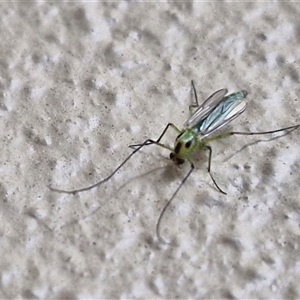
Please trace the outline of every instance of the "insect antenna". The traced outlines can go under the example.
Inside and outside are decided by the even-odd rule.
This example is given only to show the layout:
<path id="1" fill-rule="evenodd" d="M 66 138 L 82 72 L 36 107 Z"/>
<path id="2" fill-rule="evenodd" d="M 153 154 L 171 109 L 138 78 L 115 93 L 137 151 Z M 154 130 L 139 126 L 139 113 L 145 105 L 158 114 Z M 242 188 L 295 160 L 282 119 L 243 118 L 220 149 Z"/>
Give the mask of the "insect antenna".
<path id="1" fill-rule="evenodd" d="M 118 171 L 120 169 L 124 166 L 129 159 L 143 147 L 154 143 L 155 144 L 156 142 L 150 139 L 148 139 L 143 143 L 138 145 L 130 155 L 113 171 L 109 176 L 98 182 L 94 184 L 84 188 L 80 189 L 73 190 L 67 191 L 69 190 L 56 189 L 49 185 L 48 188 L 52 191 L 62 193 L 70 194 L 74 194 L 85 191 L 90 190 L 101 185 L 111 179 Z"/>
<path id="2" fill-rule="evenodd" d="M 194 164 L 189 160 L 191 167 L 189 171 L 185 176 L 176 190 L 168 201 L 165 205 L 163 209 L 160 214 L 159 218 L 157 222 L 156 228 L 156 232 L 158 240 L 163 243 L 168 244 L 161 236 L 160 233 L 160 227 L 161 221 L 167 209 L 170 205 L 173 200 L 176 196 L 179 191 L 186 181 L 193 171 L 194 169 Z"/>

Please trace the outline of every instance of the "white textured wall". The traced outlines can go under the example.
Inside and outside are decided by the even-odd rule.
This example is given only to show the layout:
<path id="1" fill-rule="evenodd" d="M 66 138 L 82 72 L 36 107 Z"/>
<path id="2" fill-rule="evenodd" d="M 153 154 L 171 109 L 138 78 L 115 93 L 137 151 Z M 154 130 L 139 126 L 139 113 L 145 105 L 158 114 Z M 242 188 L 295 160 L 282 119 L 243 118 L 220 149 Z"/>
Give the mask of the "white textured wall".
<path id="1" fill-rule="evenodd" d="M 213 172 L 218 184 L 229 193 L 225 197 L 215 189 L 206 171 L 208 153 L 200 153 L 194 157 L 197 169 L 181 190 L 163 219 L 160 233 L 171 242 L 168 246 L 159 243 L 155 234 L 156 222 L 163 207 L 188 169 L 188 164 L 177 169 L 168 158 L 169 152 L 152 145 L 138 154 L 110 181 L 97 189 L 76 195 L 61 194 L 50 191 L 47 185 L 68 189 L 84 187 L 106 176 L 131 152 L 127 145 L 158 137 L 168 121 L 181 126 L 188 116 L 188 106 L 192 101 L 190 81 L 194 79 L 201 102 L 217 89 L 227 87 L 231 92 L 243 89 L 249 91 L 247 111 L 227 128 L 243 131 L 269 130 L 300 123 L 299 59 L 300 55 L 300 6 L 295 3 L 125 3 L 40 3 L 2 3 L 0 9 L 0 81 L 0 130 L 1 134 L 0 193 L 0 298 L 74 298 L 81 299 L 94 298 L 300 298 L 300 265 L 299 130 L 279 139 L 260 143 L 273 137 L 234 137 L 213 143 Z M 176 134 L 171 131 L 165 139 L 172 145 Z"/>

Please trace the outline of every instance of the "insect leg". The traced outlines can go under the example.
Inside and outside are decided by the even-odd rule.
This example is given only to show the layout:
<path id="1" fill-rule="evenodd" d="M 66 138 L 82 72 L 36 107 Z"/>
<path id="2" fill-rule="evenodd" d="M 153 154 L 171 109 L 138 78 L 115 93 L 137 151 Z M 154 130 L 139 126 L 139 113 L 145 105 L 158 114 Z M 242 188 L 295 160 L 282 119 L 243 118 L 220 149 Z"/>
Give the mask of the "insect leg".
<path id="1" fill-rule="evenodd" d="M 155 144 L 159 145 L 172 151 L 173 150 L 168 148 L 168 147 L 150 139 L 147 139 L 145 142 L 139 145 L 138 146 L 111 174 L 107 177 L 100 181 L 90 186 L 80 189 L 68 191 L 69 190 L 63 190 L 54 188 L 50 186 L 48 186 L 51 191 L 57 192 L 70 194 L 74 194 L 92 189 L 101 185 L 106 182 L 114 176 L 120 168 L 122 168 L 125 163 L 136 153 L 143 147 L 146 145 Z"/>
<path id="2" fill-rule="evenodd" d="M 152 140 L 148 140 L 148 142 L 147 143 L 139 144 L 129 145 L 130 148 L 135 149 L 142 145 L 144 145 L 144 146 L 153 144 L 153 143 L 161 146 L 163 145 L 159 143 L 162 138 L 165 134 L 169 127 L 172 127 L 177 133 L 181 133 L 181 130 L 172 123 L 168 123 L 167 125 L 159 137 L 155 142 Z M 168 149 L 172 151 L 174 150 L 172 149 L 166 148 Z"/>
<path id="3" fill-rule="evenodd" d="M 210 146 L 206 145 L 206 143 L 217 140 L 221 139 L 226 138 L 233 135 L 260 135 L 276 133 L 285 131 L 289 131 L 286 133 L 288 133 L 300 127 L 300 124 L 292 126 L 291 126 L 279 129 L 269 131 L 261 132 L 229 132 L 225 133 L 209 138 L 205 138 L 202 140 L 205 145 L 201 147 L 209 150 L 209 158 L 208 171 L 212 180 L 213 181 L 215 185 L 221 193 L 226 194 L 225 192 L 221 190 L 219 186 L 217 184 L 210 171 L 211 165 L 212 150 Z"/>
<path id="4" fill-rule="evenodd" d="M 209 154 L 208 167 L 208 172 L 214 184 L 220 192 L 226 195 L 228 194 L 222 190 L 218 185 L 215 180 L 211 172 L 211 166 L 212 154 L 212 150 L 211 146 L 207 145 L 206 145 L 204 146 L 203 147 L 203 148 L 209 150 Z"/>
<path id="5" fill-rule="evenodd" d="M 294 130 L 295 130 L 300 127 L 300 124 L 296 125 L 295 125 L 287 127 L 274 130 L 261 132 L 229 132 L 228 135 L 259 135 L 270 134 L 284 131 L 288 131 L 288 133 Z"/>
<path id="6" fill-rule="evenodd" d="M 233 135 L 260 135 L 271 134 L 286 131 L 289 133 L 295 130 L 300 127 L 300 124 L 296 125 L 295 125 L 287 127 L 269 131 L 259 132 L 237 132 L 231 131 L 233 132 L 228 132 L 209 138 L 205 138 L 202 140 L 204 144 L 209 143 L 209 142 L 221 139 L 226 138 Z"/>
<path id="7" fill-rule="evenodd" d="M 157 222 L 156 229 L 156 233 L 159 241 L 163 243 L 168 243 L 161 237 L 160 232 L 160 227 L 161 221 L 167 209 L 173 200 L 176 196 L 179 191 L 186 181 L 193 171 L 194 169 L 194 165 L 192 161 L 188 159 L 187 159 L 190 164 L 191 167 L 189 171 L 185 176 L 176 190 L 168 201 L 165 205 L 161 213 Z"/>
<path id="8" fill-rule="evenodd" d="M 191 104 L 189 107 L 190 115 L 194 114 L 193 113 L 193 109 L 198 108 L 199 106 L 197 94 L 193 80 L 191 80 L 191 83 L 195 98 L 195 104 Z"/>

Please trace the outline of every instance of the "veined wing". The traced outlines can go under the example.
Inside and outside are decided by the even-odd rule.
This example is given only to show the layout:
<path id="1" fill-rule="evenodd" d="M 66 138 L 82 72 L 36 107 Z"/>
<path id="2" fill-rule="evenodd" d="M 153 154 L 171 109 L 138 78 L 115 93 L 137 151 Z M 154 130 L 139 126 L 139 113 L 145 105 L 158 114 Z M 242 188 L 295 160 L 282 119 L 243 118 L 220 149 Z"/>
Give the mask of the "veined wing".
<path id="1" fill-rule="evenodd" d="M 247 96 L 247 92 L 245 91 L 235 93 L 231 94 L 224 98 L 222 100 L 206 117 L 192 127 L 204 136 L 207 136 L 211 134 L 215 131 L 221 128 L 233 120 L 237 117 L 242 113 L 243 113 L 246 108 L 246 103 L 243 99 Z"/>
<path id="2" fill-rule="evenodd" d="M 188 127 L 191 128 L 193 127 L 205 118 L 222 100 L 227 93 L 229 91 L 226 89 L 221 89 L 212 94 L 193 114 L 184 124 L 184 127 Z"/>

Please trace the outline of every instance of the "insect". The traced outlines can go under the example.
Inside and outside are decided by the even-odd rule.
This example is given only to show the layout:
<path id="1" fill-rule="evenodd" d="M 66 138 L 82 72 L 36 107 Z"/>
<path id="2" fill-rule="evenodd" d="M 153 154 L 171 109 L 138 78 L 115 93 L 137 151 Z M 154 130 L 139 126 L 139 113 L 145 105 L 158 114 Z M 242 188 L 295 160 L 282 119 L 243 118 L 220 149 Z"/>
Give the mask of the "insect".
<path id="1" fill-rule="evenodd" d="M 171 197 L 166 203 L 159 216 L 156 226 L 156 233 L 159 241 L 166 243 L 160 234 L 160 227 L 161 221 L 167 209 L 181 188 L 185 183 L 194 170 L 194 164 L 190 158 L 195 151 L 202 150 L 208 150 L 209 154 L 208 159 L 208 172 L 215 186 L 219 192 L 226 194 L 218 185 L 211 172 L 212 150 L 210 142 L 226 138 L 235 135 L 260 135 L 271 134 L 285 131 L 290 132 L 300 127 L 300 124 L 274 130 L 261 132 L 238 132 L 232 131 L 210 136 L 214 133 L 236 118 L 245 111 L 247 105 L 245 99 L 248 93 L 243 90 L 226 96 L 228 89 L 221 89 L 212 94 L 202 105 L 199 105 L 196 90 L 192 80 L 192 87 L 195 97 L 195 104 L 189 105 L 190 116 L 184 124 L 182 131 L 172 123 L 167 124 L 167 125 L 157 140 L 147 139 L 143 143 L 128 146 L 134 150 L 109 176 L 94 184 L 84 188 L 69 191 L 54 188 L 49 186 L 50 190 L 62 193 L 74 194 L 92 189 L 99 186 L 108 181 L 122 168 L 131 157 L 145 146 L 156 145 L 171 151 L 170 158 L 176 165 L 181 165 L 186 161 L 190 164 L 190 168 L 188 172 L 184 177 Z M 161 143 L 161 140 L 169 128 L 172 128 L 178 135 L 175 140 L 174 147 Z"/>

